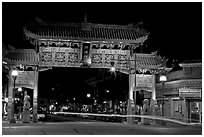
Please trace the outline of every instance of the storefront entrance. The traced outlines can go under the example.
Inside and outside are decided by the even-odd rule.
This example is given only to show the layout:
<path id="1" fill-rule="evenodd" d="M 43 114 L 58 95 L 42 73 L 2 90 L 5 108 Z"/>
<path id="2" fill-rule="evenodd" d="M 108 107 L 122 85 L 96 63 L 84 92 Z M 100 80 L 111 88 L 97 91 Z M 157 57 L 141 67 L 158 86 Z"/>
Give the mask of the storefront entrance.
<path id="1" fill-rule="evenodd" d="M 190 110 L 189 114 L 190 122 L 193 123 L 202 123 L 202 102 L 196 101 L 191 101 L 190 104 Z"/>

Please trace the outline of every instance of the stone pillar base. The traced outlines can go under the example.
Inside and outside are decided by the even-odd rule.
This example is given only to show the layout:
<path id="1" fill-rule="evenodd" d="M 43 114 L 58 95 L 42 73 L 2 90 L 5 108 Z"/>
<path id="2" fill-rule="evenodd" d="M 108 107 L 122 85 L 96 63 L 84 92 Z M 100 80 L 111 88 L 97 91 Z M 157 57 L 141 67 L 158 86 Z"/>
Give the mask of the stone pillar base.
<path id="1" fill-rule="evenodd" d="M 163 126 L 166 126 L 166 122 L 163 120 L 159 123 Z"/>
<path id="2" fill-rule="evenodd" d="M 13 117 L 10 121 L 10 123 L 16 123 L 16 121 Z"/>
<path id="3" fill-rule="evenodd" d="M 23 118 L 22 122 L 25 123 L 30 123 L 30 111 L 28 110 L 24 111 L 23 112 Z"/>
<path id="4" fill-rule="evenodd" d="M 133 109 L 132 111 L 133 107 L 132 109 L 132 104 L 134 104 L 134 101 L 130 99 L 128 99 L 127 113 L 127 115 L 133 115 Z M 133 123 L 133 117 L 127 117 L 127 123 Z"/>
<path id="5" fill-rule="evenodd" d="M 150 125 L 150 119 L 146 118 L 141 118 L 141 123 L 144 125 Z"/>
<path id="6" fill-rule="evenodd" d="M 34 123 L 38 123 L 37 114 L 33 114 L 33 118 L 32 122 Z"/>

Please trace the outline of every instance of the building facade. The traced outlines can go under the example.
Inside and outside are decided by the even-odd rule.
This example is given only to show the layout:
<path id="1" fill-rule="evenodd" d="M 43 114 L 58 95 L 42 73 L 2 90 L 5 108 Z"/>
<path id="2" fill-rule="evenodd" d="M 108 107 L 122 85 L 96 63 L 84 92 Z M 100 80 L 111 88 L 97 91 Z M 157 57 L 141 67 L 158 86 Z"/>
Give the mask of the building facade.
<path id="1" fill-rule="evenodd" d="M 157 98 L 158 102 L 161 102 L 163 94 L 164 96 L 164 115 L 168 117 L 180 120 L 185 122 L 196 123 L 201 123 L 202 121 L 202 64 L 201 62 L 191 63 L 187 62 L 189 63 L 181 63 L 180 66 L 184 69 L 167 73 L 167 80 L 164 85 L 164 90 L 162 89 L 162 85 L 159 81 L 156 85 L 157 94 Z"/>

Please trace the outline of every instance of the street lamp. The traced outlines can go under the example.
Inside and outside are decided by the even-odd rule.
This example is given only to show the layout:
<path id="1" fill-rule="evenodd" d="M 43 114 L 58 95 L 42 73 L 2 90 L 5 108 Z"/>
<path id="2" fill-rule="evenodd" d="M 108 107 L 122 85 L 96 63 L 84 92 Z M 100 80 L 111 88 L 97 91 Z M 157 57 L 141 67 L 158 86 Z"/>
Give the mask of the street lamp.
<path id="1" fill-rule="evenodd" d="M 110 62 L 111 66 L 110 71 L 115 73 L 116 69 L 114 66 L 115 63 L 114 62 Z"/>
<path id="2" fill-rule="evenodd" d="M 14 101 L 15 87 L 15 82 L 18 75 L 18 71 L 17 70 L 13 70 L 11 74 L 14 81 L 13 91 L 12 100 L 13 98 L 12 103 L 12 107 L 11 118 L 10 123 L 16 123 L 14 116 Z"/>
<path id="3" fill-rule="evenodd" d="M 165 75 L 161 75 L 160 78 L 160 82 L 162 82 L 162 86 L 163 90 L 162 95 L 162 116 L 164 116 L 164 94 L 165 90 L 164 85 L 167 80 L 167 77 Z M 162 121 L 162 125 L 165 125 L 164 121 Z"/>
<path id="4" fill-rule="evenodd" d="M 19 86 L 18 91 L 21 92 L 22 90 L 21 86 L 20 88 Z"/>
<path id="5" fill-rule="evenodd" d="M 92 95 L 88 93 L 87 96 L 87 98 L 90 98 L 91 96 Z"/>
<path id="6" fill-rule="evenodd" d="M 110 70 L 111 72 L 115 72 L 115 67 L 111 67 Z"/>

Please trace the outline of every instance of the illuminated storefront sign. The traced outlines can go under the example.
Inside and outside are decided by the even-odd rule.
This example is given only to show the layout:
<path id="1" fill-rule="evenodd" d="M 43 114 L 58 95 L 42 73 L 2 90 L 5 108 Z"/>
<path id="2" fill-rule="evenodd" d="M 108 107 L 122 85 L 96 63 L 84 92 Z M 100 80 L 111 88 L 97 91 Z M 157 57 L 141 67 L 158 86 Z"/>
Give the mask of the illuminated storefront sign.
<path id="1" fill-rule="evenodd" d="M 179 89 L 179 96 L 185 98 L 192 98 L 195 97 L 193 98 L 197 97 L 201 97 L 201 89 Z"/>

